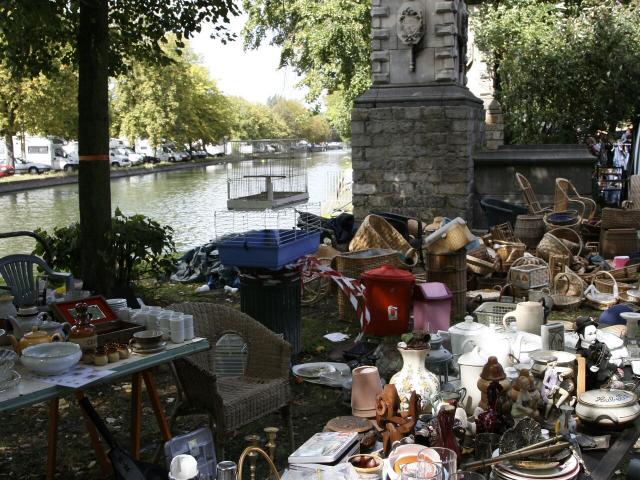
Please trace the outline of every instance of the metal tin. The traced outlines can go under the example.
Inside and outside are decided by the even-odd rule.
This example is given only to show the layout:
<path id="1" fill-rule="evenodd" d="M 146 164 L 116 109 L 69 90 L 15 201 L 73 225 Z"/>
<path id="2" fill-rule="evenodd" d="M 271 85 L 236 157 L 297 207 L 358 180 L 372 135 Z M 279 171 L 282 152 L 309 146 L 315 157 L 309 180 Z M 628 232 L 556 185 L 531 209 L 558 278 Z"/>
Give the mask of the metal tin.
<path id="1" fill-rule="evenodd" d="M 216 469 L 216 480 L 235 480 L 236 478 L 237 466 L 235 462 L 231 461 L 223 461 L 218 463 Z"/>

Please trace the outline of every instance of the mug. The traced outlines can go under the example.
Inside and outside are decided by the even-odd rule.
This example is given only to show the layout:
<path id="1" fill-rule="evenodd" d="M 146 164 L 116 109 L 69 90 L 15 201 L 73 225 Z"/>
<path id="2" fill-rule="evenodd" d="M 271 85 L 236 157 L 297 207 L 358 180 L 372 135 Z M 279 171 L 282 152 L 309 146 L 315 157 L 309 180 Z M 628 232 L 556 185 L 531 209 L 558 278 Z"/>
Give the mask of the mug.
<path id="1" fill-rule="evenodd" d="M 544 314 L 544 309 L 542 304 L 538 302 L 527 301 L 518 303 L 515 310 L 507 313 L 503 317 L 503 325 L 505 329 L 509 330 L 508 318 L 515 318 L 516 322 L 516 330 L 523 332 L 528 332 L 537 335 L 541 335 L 541 326 L 545 323 Z"/>

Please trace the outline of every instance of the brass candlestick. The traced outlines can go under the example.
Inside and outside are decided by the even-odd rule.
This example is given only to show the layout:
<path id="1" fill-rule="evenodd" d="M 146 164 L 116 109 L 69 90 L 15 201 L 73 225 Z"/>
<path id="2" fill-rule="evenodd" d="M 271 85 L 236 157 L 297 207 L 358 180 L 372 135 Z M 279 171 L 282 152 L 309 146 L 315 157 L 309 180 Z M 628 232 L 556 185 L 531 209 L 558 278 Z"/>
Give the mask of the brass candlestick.
<path id="1" fill-rule="evenodd" d="M 270 458 L 273 462 L 275 458 L 276 442 L 276 437 L 279 430 L 277 427 L 267 427 L 263 429 L 267 438 L 267 442 L 265 445 L 268 451 Z"/>
<path id="2" fill-rule="evenodd" d="M 256 468 L 258 453 L 255 451 L 250 451 L 247 455 L 250 461 L 250 480 L 256 480 Z M 258 447 L 258 443 L 260 439 L 259 435 L 253 434 L 244 437 L 245 441 L 249 444 L 247 448 Z"/>

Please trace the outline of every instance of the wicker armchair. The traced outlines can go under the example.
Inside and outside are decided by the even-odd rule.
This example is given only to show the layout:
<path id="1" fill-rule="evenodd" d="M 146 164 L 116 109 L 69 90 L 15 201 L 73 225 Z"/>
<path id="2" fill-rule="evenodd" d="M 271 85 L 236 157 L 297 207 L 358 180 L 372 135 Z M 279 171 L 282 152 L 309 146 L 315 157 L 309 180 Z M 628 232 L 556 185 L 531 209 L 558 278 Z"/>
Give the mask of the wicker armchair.
<path id="1" fill-rule="evenodd" d="M 291 346 L 277 335 L 249 316 L 226 306 L 207 303 L 182 303 L 171 305 L 169 309 L 194 315 L 194 328 L 196 336 L 208 338 L 211 346 L 209 350 L 176 361 L 175 366 L 180 386 L 186 398 L 180 401 L 171 419 L 172 424 L 178 415 L 204 413 L 209 415 L 210 424 L 216 435 L 216 448 L 220 459 L 224 458 L 224 439 L 237 429 L 273 412 L 280 410 L 286 421 L 293 452 L 294 442 L 290 406 L 289 374 L 291 351 Z M 216 343 L 225 334 L 237 334 L 249 345 L 244 375 L 217 377 L 215 373 Z"/>
<path id="2" fill-rule="evenodd" d="M 534 215 L 538 215 L 543 214 L 550 211 L 549 207 L 543 208 L 541 205 L 528 179 L 523 175 L 517 172 L 515 173 L 516 181 L 519 187 L 522 192 L 523 198 L 525 202 L 529 209 L 530 213 Z"/>
<path id="3" fill-rule="evenodd" d="M 555 184 L 554 207 L 554 211 L 559 212 L 563 212 L 569 210 L 569 204 L 578 206 L 577 212 L 583 219 L 590 220 L 592 219 L 596 211 L 596 202 L 590 198 L 586 197 L 580 195 L 574 186 L 569 180 L 562 178 L 556 178 Z"/>

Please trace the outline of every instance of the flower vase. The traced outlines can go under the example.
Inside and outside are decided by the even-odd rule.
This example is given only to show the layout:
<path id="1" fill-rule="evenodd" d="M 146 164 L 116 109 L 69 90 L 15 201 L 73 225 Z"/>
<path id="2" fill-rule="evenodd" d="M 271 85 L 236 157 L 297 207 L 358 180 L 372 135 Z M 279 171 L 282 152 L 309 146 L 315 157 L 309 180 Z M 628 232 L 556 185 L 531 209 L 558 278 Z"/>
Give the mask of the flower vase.
<path id="1" fill-rule="evenodd" d="M 403 361 L 402 369 L 389 380 L 396 388 L 401 402 L 400 411 L 409 411 L 409 400 L 411 392 L 415 391 L 420 397 L 420 406 L 423 413 L 429 411 L 431 403 L 430 402 L 431 397 L 440 390 L 439 378 L 434 374 L 426 369 L 425 364 L 425 359 L 428 353 L 429 349 L 416 349 L 404 348 L 399 345 L 398 350 L 402 357 Z"/>

